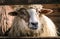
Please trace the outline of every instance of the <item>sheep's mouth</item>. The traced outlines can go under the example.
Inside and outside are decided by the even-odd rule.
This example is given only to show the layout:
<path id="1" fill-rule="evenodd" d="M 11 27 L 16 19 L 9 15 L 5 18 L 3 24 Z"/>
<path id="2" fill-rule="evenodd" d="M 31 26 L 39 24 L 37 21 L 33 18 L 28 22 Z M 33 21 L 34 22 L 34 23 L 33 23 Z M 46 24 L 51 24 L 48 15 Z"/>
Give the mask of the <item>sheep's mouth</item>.
<path id="1" fill-rule="evenodd" d="M 30 27 L 30 29 L 34 30 L 38 30 L 37 29 L 36 27 Z"/>
<path id="2" fill-rule="evenodd" d="M 38 28 L 38 26 L 37 26 L 28 27 L 32 30 L 37 30 Z"/>
<path id="3" fill-rule="evenodd" d="M 37 30 L 37 28 L 31 28 L 29 29 L 36 30 Z"/>

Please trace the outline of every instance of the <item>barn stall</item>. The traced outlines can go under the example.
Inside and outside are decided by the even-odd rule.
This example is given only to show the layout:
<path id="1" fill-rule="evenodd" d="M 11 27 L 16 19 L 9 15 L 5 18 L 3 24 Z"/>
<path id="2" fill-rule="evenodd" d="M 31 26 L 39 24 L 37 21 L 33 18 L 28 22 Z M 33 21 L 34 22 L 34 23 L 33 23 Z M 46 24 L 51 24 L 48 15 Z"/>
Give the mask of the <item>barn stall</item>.
<path id="1" fill-rule="evenodd" d="M 14 18 L 14 16 L 11 16 L 7 14 L 10 12 L 16 10 L 16 7 L 18 10 L 20 6 L 18 5 L 0 5 L 0 36 L 3 36 L 4 33 L 6 33 L 7 29 L 8 31 L 11 26 L 12 22 Z M 45 7 L 44 8 L 52 9 L 53 11 L 54 12 L 50 14 L 46 14 L 46 17 L 47 15 L 50 19 L 51 17 L 51 19 L 55 24 L 58 31 L 57 35 L 58 34 L 60 37 L 60 28 L 59 30 L 60 26 L 60 4 L 41 4 Z M 15 7 L 15 8 L 14 9 L 14 7 Z"/>

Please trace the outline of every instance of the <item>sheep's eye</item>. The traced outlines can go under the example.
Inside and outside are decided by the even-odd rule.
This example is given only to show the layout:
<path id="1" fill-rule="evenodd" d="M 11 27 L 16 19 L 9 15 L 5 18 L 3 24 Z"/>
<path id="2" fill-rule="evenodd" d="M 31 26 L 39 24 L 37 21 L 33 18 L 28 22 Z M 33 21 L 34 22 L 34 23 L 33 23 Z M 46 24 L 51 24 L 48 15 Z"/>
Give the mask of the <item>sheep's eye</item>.
<path id="1" fill-rule="evenodd" d="M 20 17 L 26 21 L 28 21 L 29 15 L 27 11 L 28 10 L 21 10 L 20 13 Z"/>
<path id="2" fill-rule="evenodd" d="M 25 10 L 21 10 L 23 11 L 20 11 L 21 16 L 22 15 L 26 15 L 27 12 Z"/>
<path id="3" fill-rule="evenodd" d="M 24 8 L 20 8 L 22 9 L 18 10 L 19 16 L 22 18 L 27 18 L 28 17 L 28 13 L 26 9 Z"/>

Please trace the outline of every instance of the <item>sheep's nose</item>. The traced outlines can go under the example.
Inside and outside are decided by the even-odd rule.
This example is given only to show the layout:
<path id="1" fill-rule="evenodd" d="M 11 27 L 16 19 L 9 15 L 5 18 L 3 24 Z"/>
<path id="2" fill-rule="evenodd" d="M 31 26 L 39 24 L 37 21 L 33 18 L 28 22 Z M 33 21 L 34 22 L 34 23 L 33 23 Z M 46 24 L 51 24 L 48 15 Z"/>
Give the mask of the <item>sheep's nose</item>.
<path id="1" fill-rule="evenodd" d="M 37 23 L 30 23 L 34 26 L 37 26 L 39 24 Z"/>
<path id="2" fill-rule="evenodd" d="M 32 27 L 31 28 L 31 29 L 35 29 L 34 30 L 38 28 L 38 23 L 37 22 L 35 23 L 31 22 Z"/>

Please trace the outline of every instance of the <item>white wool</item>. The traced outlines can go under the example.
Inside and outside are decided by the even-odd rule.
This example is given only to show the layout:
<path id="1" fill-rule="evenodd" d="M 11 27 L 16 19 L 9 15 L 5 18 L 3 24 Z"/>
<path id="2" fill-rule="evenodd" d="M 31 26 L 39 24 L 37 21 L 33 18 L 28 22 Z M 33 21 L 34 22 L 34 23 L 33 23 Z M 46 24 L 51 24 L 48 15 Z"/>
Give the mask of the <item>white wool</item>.
<path id="1" fill-rule="evenodd" d="M 51 19 L 44 15 L 42 15 L 42 21 L 44 26 L 44 33 L 42 34 L 42 36 L 57 36 L 57 31 L 56 31 L 56 28 L 55 25 Z M 45 35 L 44 35 L 45 34 Z"/>

